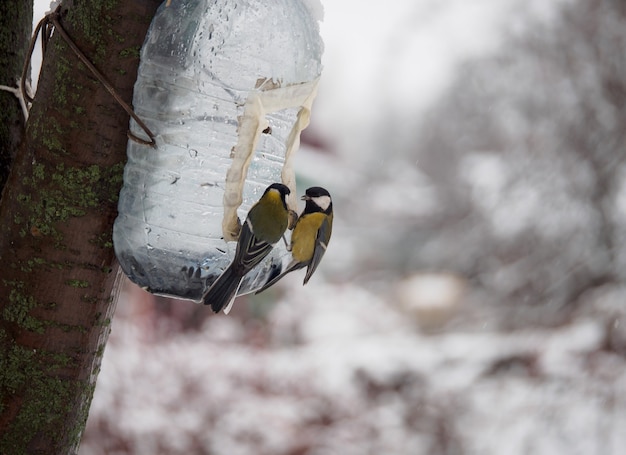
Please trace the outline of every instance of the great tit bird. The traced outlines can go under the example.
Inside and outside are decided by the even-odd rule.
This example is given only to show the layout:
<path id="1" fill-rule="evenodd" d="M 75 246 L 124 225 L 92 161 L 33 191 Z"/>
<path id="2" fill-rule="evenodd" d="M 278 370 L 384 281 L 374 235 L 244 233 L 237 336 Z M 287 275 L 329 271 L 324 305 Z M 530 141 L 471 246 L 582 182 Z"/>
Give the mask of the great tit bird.
<path id="1" fill-rule="evenodd" d="M 311 187 L 306 190 L 305 194 L 301 199 L 306 201 L 305 207 L 297 221 L 291 237 L 291 248 L 292 260 L 286 268 L 277 276 L 271 279 L 260 289 L 256 293 L 261 292 L 274 284 L 289 272 L 307 267 L 307 271 L 305 275 L 303 284 L 307 283 L 319 264 L 327 248 L 332 233 L 333 213 L 332 200 L 328 191 L 321 187 Z"/>
<path id="2" fill-rule="evenodd" d="M 249 211 L 246 219 L 242 226 L 233 261 L 222 273 L 206 292 L 202 298 L 205 305 L 211 305 L 212 310 L 216 313 L 223 309 L 228 314 L 244 276 L 270 253 L 274 244 L 281 239 L 288 225 L 289 213 L 285 197 L 291 192 L 284 184 L 274 183 L 267 188 L 262 196 Z"/>

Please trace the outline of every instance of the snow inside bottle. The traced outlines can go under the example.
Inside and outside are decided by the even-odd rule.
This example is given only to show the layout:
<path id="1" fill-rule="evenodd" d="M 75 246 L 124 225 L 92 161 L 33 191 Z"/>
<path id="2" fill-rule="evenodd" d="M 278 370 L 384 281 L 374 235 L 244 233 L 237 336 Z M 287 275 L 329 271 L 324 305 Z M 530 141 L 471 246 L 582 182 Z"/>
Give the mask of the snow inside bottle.
<path id="1" fill-rule="evenodd" d="M 124 271 L 132 281 L 154 293 L 199 301 L 205 290 L 231 261 L 235 251 L 238 223 L 271 183 L 282 182 L 291 187 L 290 206 L 296 208 L 295 179 L 291 160 L 299 145 L 300 131 L 307 126 L 321 68 L 322 45 L 317 22 L 309 5 L 297 0 L 175 0 L 160 7 L 150 27 L 143 46 L 133 102 L 134 110 L 155 135 L 156 148 L 129 139 L 127 150 L 128 156 L 113 234 L 116 255 Z M 269 256 L 246 276 L 240 289 L 241 294 L 256 290 L 265 283 L 272 268 L 287 252 L 280 241 Z M 146 133 L 131 120 L 132 135 L 147 139 Z"/>

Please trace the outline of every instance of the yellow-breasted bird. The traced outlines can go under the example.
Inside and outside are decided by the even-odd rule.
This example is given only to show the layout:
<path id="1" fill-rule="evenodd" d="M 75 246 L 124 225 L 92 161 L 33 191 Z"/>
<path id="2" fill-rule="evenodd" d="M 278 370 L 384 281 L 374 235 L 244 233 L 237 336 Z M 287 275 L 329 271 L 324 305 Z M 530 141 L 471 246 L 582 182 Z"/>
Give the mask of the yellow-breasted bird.
<path id="1" fill-rule="evenodd" d="M 301 199 L 306 201 L 305 207 L 298 219 L 291 237 L 291 248 L 292 260 L 286 268 L 275 277 L 270 279 L 257 293 L 261 292 L 274 284 L 289 272 L 307 267 L 307 271 L 304 278 L 303 284 L 307 283 L 319 264 L 327 248 L 332 233 L 333 213 L 332 200 L 328 191 L 321 187 L 311 187 L 306 190 L 305 194 Z"/>
<path id="2" fill-rule="evenodd" d="M 205 305 L 211 305 L 212 310 L 216 313 L 223 309 L 228 314 L 244 276 L 270 253 L 274 244 L 280 240 L 288 225 L 289 214 L 285 197 L 291 192 L 284 184 L 274 183 L 267 188 L 259 201 L 252 206 L 242 226 L 233 261 L 222 273 L 206 292 L 202 298 Z"/>

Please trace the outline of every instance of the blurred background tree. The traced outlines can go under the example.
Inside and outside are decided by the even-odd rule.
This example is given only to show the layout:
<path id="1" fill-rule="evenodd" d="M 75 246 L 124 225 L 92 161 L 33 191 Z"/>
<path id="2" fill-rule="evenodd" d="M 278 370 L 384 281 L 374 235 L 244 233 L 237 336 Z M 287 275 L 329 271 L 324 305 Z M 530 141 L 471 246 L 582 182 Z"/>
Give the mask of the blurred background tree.
<path id="1" fill-rule="evenodd" d="M 408 274 L 416 270 L 447 270 L 465 277 L 492 303 L 488 312 L 498 314 L 503 328 L 564 323 L 576 308 L 583 293 L 601 285 L 624 282 L 624 159 L 626 63 L 622 50 L 626 44 L 625 5 L 616 1 L 566 3 L 555 22 L 532 24 L 510 33 L 507 44 L 496 55 L 464 62 L 447 93 L 426 116 L 380 125 L 378 139 L 413 136 L 396 147 L 383 149 L 384 169 L 367 162 L 370 171 L 359 185 L 370 179 L 373 192 L 396 181 L 395 197 L 414 204 L 414 217 L 398 213 L 384 236 L 372 229 L 365 248 L 359 248 L 356 264 L 376 264 L 391 273 Z M 367 207 L 372 198 L 357 199 L 348 216 L 368 232 L 369 221 Z M 409 168 L 420 185 L 406 185 L 403 175 L 410 174 Z"/>

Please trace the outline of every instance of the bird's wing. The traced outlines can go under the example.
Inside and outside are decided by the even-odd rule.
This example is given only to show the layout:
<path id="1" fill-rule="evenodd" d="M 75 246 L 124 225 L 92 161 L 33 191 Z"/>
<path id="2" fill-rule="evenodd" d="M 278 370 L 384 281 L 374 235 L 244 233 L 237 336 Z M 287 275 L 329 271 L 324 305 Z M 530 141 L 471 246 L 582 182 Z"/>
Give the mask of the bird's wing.
<path id="1" fill-rule="evenodd" d="M 307 270 L 303 284 L 307 284 L 312 275 L 315 271 L 326 251 L 331 232 L 332 226 L 329 220 L 325 219 L 319 229 L 317 234 L 313 256 L 307 268 Z"/>
<path id="2" fill-rule="evenodd" d="M 251 230 L 248 221 L 242 227 L 238 243 L 234 261 L 239 267 L 239 273 L 243 276 L 263 260 L 269 253 L 272 249 L 273 245 L 256 237 Z"/>

